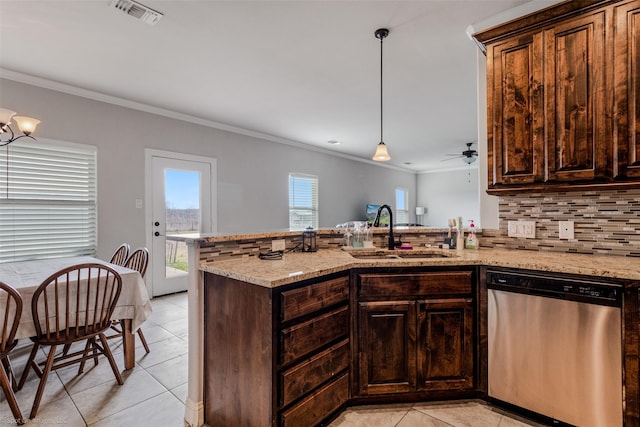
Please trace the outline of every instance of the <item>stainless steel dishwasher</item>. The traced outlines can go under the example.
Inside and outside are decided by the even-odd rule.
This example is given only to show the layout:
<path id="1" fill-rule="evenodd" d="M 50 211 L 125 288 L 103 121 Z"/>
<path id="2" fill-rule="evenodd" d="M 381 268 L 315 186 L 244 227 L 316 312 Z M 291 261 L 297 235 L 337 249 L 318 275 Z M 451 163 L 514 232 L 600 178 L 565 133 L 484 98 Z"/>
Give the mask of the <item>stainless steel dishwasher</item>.
<path id="1" fill-rule="evenodd" d="M 488 291 L 488 393 L 491 397 L 569 424 L 583 427 L 596 426 L 623 426 L 621 313 L 622 286 L 601 281 L 581 281 L 543 273 L 488 269 L 486 275 Z"/>

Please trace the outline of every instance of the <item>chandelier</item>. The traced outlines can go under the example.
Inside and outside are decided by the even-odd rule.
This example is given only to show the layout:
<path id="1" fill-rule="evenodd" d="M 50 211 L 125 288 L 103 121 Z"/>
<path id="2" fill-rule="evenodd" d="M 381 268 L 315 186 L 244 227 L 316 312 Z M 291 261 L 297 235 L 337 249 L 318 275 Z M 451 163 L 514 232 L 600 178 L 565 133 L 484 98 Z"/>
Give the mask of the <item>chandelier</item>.
<path id="1" fill-rule="evenodd" d="M 16 112 L 4 108 L 0 108 L 0 147 L 5 146 L 21 138 L 27 137 L 36 140 L 30 135 L 35 131 L 36 127 L 40 122 L 39 120 L 33 118 L 21 116 L 15 116 Z M 16 136 L 10 124 L 13 119 L 22 135 Z M 7 140 L 2 137 L 6 137 L 7 132 L 9 134 Z"/>

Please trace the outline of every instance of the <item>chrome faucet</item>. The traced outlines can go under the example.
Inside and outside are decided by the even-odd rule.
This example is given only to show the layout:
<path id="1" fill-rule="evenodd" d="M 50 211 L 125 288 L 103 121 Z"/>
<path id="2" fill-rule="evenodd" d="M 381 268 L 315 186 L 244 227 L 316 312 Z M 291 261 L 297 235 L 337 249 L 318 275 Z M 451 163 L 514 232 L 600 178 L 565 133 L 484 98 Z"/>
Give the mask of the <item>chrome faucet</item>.
<path id="1" fill-rule="evenodd" d="M 395 250 L 395 242 L 393 232 L 393 215 L 390 206 L 385 204 L 380 206 L 377 212 L 373 225 L 375 227 L 379 227 L 381 213 L 383 209 L 387 210 L 389 214 L 389 227 L 388 250 Z"/>

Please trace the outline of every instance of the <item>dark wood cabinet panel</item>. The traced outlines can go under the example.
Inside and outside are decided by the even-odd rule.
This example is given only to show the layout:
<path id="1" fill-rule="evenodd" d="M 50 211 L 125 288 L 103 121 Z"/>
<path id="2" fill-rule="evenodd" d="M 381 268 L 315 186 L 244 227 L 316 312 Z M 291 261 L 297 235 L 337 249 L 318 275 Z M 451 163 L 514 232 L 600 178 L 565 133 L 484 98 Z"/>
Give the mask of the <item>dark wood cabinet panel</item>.
<path id="1" fill-rule="evenodd" d="M 348 306 L 344 306 L 337 309 L 296 325 L 285 328 L 281 331 L 281 356 L 282 364 L 286 364 L 305 356 L 325 345 L 349 334 L 349 325 Z"/>
<path id="2" fill-rule="evenodd" d="M 317 387 L 317 385 L 325 382 L 347 369 L 349 365 L 349 340 L 345 339 L 339 343 L 325 350 L 297 365 L 287 370 L 282 373 L 280 383 L 282 388 L 281 393 L 282 399 L 281 406 L 285 406 Z"/>
<path id="3" fill-rule="evenodd" d="M 416 316 L 415 303 L 411 301 L 396 301 L 392 302 L 374 302 L 360 303 L 358 308 L 359 324 L 359 357 L 360 395 L 366 395 L 407 392 L 415 389 L 416 381 Z"/>
<path id="4" fill-rule="evenodd" d="M 488 162 L 490 184 L 528 183 L 544 181 L 544 177 L 543 62 L 543 41 L 541 33 L 524 35 L 492 46 L 487 55 L 488 104 L 490 108 L 488 132 L 490 144 L 488 146 Z"/>
<path id="5" fill-rule="evenodd" d="M 282 292 L 281 297 L 281 320 L 284 322 L 303 316 L 333 305 L 348 302 L 349 290 L 349 280 L 347 276 L 337 278 L 298 288 Z"/>
<path id="6" fill-rule="evenodd" d="M 640 178 L 640 1 L 634 0 L 615 7 L 614 28 L 615 33 L 614 60 L 614 122 L 614 178 Z"/>
<path id="7" fill-rule="evenodd" d="M 323 386 L 311 395 L 282 413 L 280 425 L 284 427 L 312 427 L 318 425 L 322 420 L 345 404 L 349 396 L 349 389 L 348 374 L 345 373 L 333 381 Z"/>
<path id="8" fill-rule="evenodd" d="M 419 343 L 418 347 L 420 351 L 418 357 L 420 361 L 418 376 L 421 389 L 434 390 L 470 389 L 473 385 L 473 324 L 473 301 L 469 298 L 434 300 L 422 302 L 418 305 Z"/>
<path id="9" fill-rule="evenodd" d="M 609 169 L 611 154 L 605 124 L 606 105 L 605 100 L 605 12 L 601 11 L 588 16 L 559 24 L 544 31 L 545 55 L 546 124 L 547 140 L 549 145 L 547 153 L 548 181 L 573 181 L 603 179 L 612 175 Z"/>
<path id="10" fill-rule="evenodd" d="M 472 292 L 472 271 L 447 271 L 445 272 L 425 272 L 392 274 L 386 273 L 364 273 L 358 275 L 359 295 L 361 299 L 400 298 L 407 298 L 413 296 L 426 296 L 457 295 L 468 294 Z"/>

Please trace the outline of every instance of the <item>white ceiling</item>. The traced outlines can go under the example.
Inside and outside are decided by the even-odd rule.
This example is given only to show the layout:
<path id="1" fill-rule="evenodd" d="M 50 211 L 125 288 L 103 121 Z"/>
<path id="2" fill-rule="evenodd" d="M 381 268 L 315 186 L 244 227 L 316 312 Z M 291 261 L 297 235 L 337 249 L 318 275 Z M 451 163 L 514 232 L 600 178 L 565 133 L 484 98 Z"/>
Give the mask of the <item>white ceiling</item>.
<path id="1" fill-rule="evenodd" d="M 448 153 L 463 152 L 466 142 L 477 141 L 476 46 L 466 33 L 468 25 L 484 22 L 504 11 L 529 2 L 525 0 L 319 1 L 246 1 L 142 0 L 144 4 L 165 14 L 153 27 L 109 7 L 110 0 L 0 0 L 0 71 L 6 75 L 25 74 L 183 114 L 214 123 L 224 124 L 361 158 L 370 159 L 380 138 L 380 42 L 373 36 L 376 28 L 387 27 L 391 32 L 384 42 L 384 138 L 392 158 L 389 164 L 410 170 L 421 171 L 464 165 L 461 159 L 445 161 Z M 341 145 L 329 145 L 328 140 L 338 140 Z M 540 8 L 551 2 L 536 1 Z"/>

